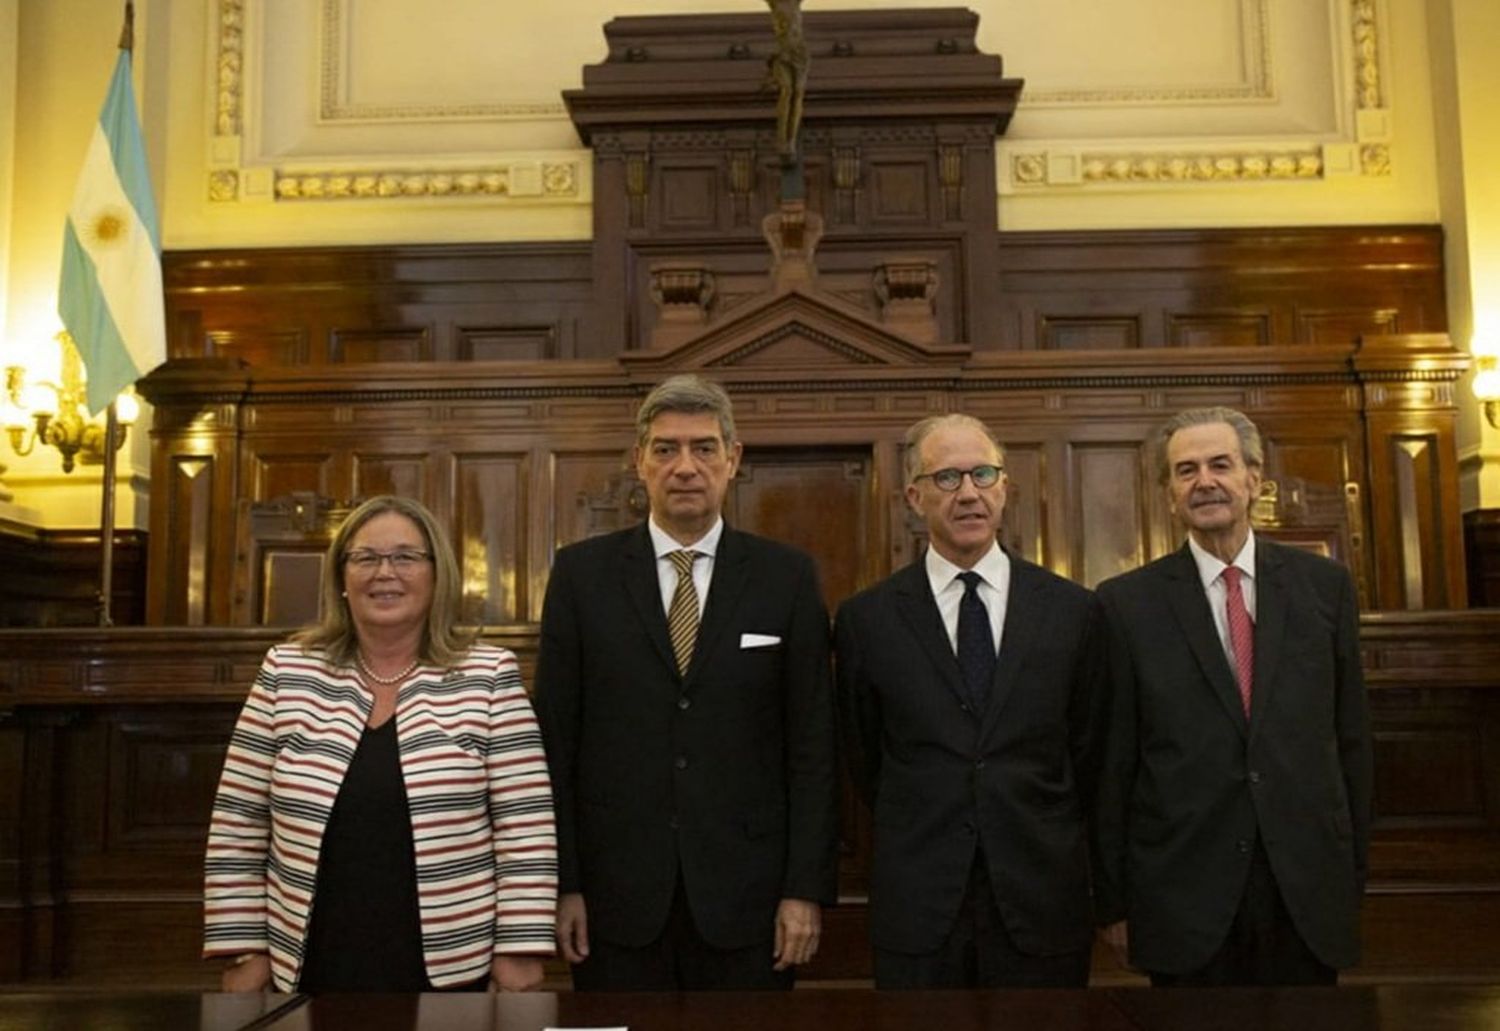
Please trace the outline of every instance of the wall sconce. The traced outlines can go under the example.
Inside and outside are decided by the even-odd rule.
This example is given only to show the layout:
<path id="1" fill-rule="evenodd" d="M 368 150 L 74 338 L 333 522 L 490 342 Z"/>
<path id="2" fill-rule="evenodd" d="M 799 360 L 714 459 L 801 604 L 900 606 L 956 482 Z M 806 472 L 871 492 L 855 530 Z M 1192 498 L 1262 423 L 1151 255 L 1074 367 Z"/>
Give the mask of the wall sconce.
<path id="1" fill-rule="evenodd" d="M 1472 385 L 1473 394 L 1480 402 L 1486 417 L 1491 426 L 1500 429 L 1500 363 L 1495 355 L 1481 353 L 1474 356 L 1475 376 Z"/>
<path id="2" fill-rule="evenodd" d="M 87 409 L 80 357 L 69 334 L 64 330 L 55 336 L 62 350 L 61 385 L 47 380 L 27 385 L 23 366 L 10 366 L 5 369 L 5 392 L 0 401 L 5 429 L 14 452 L 23 457 L 32 453 L 38 441 L 58 449 L 61 454 L 63 473 L 71 473 L 79 453 L 87 460 L 103 458 L 105 423 L 91 419 Z M 139 405 L 132 392 L 126 391 L 116 398 L 116 416 L 119 428 L 115 443 L 117 451 L 124 444 L 129 426 L 139 417 Z"/>

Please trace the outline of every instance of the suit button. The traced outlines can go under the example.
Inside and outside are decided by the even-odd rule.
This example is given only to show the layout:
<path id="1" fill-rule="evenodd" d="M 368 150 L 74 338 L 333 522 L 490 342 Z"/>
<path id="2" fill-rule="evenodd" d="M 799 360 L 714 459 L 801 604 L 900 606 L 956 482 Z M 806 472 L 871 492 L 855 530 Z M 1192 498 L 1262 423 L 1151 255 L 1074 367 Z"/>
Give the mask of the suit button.
<path id="1" fill-rule="evenodd" d="M 972 835 L 976 833 L 975 825 L 970 821 L 966 821 L 963 826 L 963 828 L 966 834 Z"/>
<path id="2" fill-rule="evenodd" d="M 971 711 L 970 705 L 967 703 L 962 703 L 961 701 L 960 705 L 961 711 L 967 713 Z"/>
<path id="3" fill-rule="evenodd" d="M 678 699 L 677 706 L 680 710 L 686 710 L 690 708 L 691 704 L 690 698 L 683 696 Z"/>
<path id="4" fill-rule="evenodd" d="M 684 756 L 678 756 L 675 760 L 674 765 L 677 770 L 685 770 L 688 766 L 688 759 Z"/>
<path id="5" fill-rule="evenodd" d="M 1252 784 L 1259 784 L 1261 781 L 1261 774 L 1257 771 L 1251 771 L 1248 776 L 1249 782 Z"/>
<path id="6" fill-rule="evenodd" d="M 1239 853 L 1244 854 L 1250 852 L 1251 844 L 1247 839 L 1239 839 L 1236 843 L 1236 848 Z"/>
<path id="7" fill-rule="evenodd" d="M 980 770 L 984 769 L 986 764 L 984 759 L 976 759 L 974 766 L 975 770 Z"/>
<path id="8" fill-rule="evenodd" d="M 669 828 L 674 831 L 679 830 L 679 818 L 674 814 L 669 818 Z"/>

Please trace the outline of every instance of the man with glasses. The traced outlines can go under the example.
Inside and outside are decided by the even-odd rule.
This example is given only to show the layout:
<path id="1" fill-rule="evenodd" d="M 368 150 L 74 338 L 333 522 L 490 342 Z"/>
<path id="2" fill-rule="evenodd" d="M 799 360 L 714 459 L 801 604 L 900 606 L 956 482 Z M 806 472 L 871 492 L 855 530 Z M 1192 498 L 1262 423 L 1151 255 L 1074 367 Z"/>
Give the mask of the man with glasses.
<path id="1" fill-rule="evenodd" d="M 874 810 L 870 918 L 876 986 L 882 988 L 1061 987 L 1086 984 L 1093 930 L 1085 813 L 1090 813 L 1099 760 L 1103 634 L 1098 606 L 1089 592 L 1003 549 L 997 541 L 1006 488 L 1002 447 L 983 423 L 966 415 L 943 415 L 920 421 L 906 433 L 905 492 L 909 507 L 925 521 L 930 545 L 922 558 L 841 606 L 836 625 L 837 682 L 855 779 Z"/>
<path id="2" fill-rule="evenodd" d="M 649 393 L 637 414 L 636 468 L 650 501 L 647 523 L 563 548 L 554 559 L 542 615 L 536 700 L 556 797 L 560 872 L 558 941 L 579 989 L 637 990 L 790 988 L 794 968 L 817 953 L 821 905 L 835 900 L 837 819 L 836 731 L 829 664 L 829 627 L 812 560 L 800 551 L 727 526 L 721 509 L 742 455 L 728 397 L 720 387 L 694 376 L 676 376 Z"/>

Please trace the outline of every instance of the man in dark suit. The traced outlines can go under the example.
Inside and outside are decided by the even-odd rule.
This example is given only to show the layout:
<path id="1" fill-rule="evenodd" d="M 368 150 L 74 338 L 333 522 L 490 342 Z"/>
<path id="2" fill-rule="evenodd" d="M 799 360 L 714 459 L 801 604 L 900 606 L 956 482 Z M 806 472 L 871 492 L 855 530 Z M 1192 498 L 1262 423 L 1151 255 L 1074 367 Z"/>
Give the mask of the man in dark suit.
<path id="1" fill-rule="evenodd" d="M 821 928 L 820 904 L 835 900 L 837 823 L 836 730 L 828 651 L 829 627 L 813 563 L 805 553 L 725 526 L 720 510 L 742 454 L 725 391 L 696 377 L 679 375 L 657 386 L 638 410 L 635 462 L 651 503 L 648 523 L 561 549 L 555 557 L 544 605 L 535 695 L 555 793 L 560 868 L 558 940 L 579 989 L 657 990 L 790 987 L 793 967 L 813 957 Z"/>
<path id="2" fill-rule="evenodd" d="M 1347 569 L 1332 561 L 1258 537 L 1251 531 L 1250 508 L 1261 486 L 1262 444 L 1254 423 L 1232 408 L 1183 411 L 1157 431 L 1156 454 L 1172 512 L 1188 528 L 1188 543 L 1173 554 L 1099 586 L 1109 631 L 1112 692 L 1110 735 L 1097 824 L 1103 873 L 1096 888 L 1106 938 L 1160 984 L 1333 984 L 1337 969 L 1354 964 L 1359 952 L 1358 910 L 1365 880 L 1372 786 L 1371 742 L 1360 661 L 1355 590 Z"/>
<path id="3" fill-rule="evenodd" d="M 964 415 L 945 415 L 922 420 L 907 433 L 905 489 L 909 506 L 924 519 L 931 543 L 923 558 L 840 606 L 835 631 L 840 703 L 857 782 L 874 807 L 874 849 L 869 911 L 877 988 L 1076 986 L 1086 984 L 1093 931 L 1086 824 L 1097 774 L 1098 703 L 1102 696 L 1102 623 L 1091 593 L 999 547 L 996 537 L 1006 496 L 1002 449 L 983 423 Z"/>

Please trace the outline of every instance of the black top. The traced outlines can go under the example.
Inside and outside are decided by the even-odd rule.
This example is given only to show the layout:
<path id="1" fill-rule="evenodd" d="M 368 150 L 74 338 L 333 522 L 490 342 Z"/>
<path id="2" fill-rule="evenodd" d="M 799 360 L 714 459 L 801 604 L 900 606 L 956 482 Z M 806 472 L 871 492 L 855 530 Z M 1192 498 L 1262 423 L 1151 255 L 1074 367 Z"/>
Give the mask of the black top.
<path id="1" fill-rule="evenodd" d="M 308 992 L 417 992 L 433 990 L 426 976 L 422 950 L 413 838 L 406 794 L 399 763 L 395 719 L 389 719 L 378 728 L 366 728 L 347 771 L 324 833 L 299 991 Z"/>

